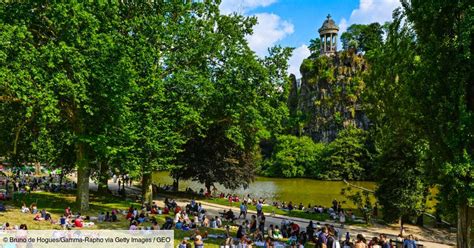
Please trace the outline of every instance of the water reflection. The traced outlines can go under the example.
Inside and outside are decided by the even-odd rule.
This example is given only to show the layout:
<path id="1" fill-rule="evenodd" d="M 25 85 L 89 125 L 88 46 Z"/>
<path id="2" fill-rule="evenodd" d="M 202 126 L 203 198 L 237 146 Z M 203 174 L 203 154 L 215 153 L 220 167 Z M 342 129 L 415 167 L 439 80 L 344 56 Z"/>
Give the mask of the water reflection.
<path id="1" fill-rule="evenodd" d="M 275 178 L 257 177 L 255 181 L 251 183 L 247 189 L 241 188 L 234 190 L 225 189 L 222 185 L 215 185 L 219 192 L 236 194 L 242 196 L 249 194 L 253 198 L 264 198 L 270 201 L 292 201 L 295 205 L 300 203 L 315 205 L 313 204 L 329 206 L 333 200 L 343 201 L 346 199 L 340 193 L 342 188 L 348 187 L 345 183 L 340 181 L 322 181 L 310 179 L 295 178 L 291 179 Z M 155 184 L 166 185 L 172 184 L 172 179 L 167 172 L 156 172 L 153 176 L 153 180 Z M 184 190 L 189 187 L 195 191 L 198 191 L 205 186 L 197 182 L 189 181 L 180 181 L 179 190 Z M 356 185 L 371 189 L 375 189 L 375 183 L 363 181 L 361 182 L 350 182 Z"/>

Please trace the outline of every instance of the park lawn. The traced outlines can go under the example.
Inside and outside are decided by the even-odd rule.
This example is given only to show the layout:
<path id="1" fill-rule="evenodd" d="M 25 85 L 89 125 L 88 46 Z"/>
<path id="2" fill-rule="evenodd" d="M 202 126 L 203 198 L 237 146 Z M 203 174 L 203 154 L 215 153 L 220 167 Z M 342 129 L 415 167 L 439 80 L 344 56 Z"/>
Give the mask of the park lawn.
<path id="1" fill-rule="evenodd" d="M 12 226 L 26 224 L 30 230 L 43 230 L 62 229 L 58 224 L 52 224 L 47 221 L 33 221 L 34 214 L 30 214 L 22 213 L 20 209 L 24 201 L 28 206 L 32 203 L 36 203 L 39 210 L 44 209 L 51 214 L 53 220 L 58 220 L 63 213 L 65 208 L 70 206 L 74 213 L 79 208 L 75 203 L 75 197 L 72 192 L 60 193 L 38 192 L 33 192 L 29 194 L 15 195 L 14 200 L 4 201 L 7 208 L 7 212 L 0 212 L 0 224 L 8 222 Z M 95 195 L 91 191 L 91 197 L 90 208 L 92 209 L 80 215 L 98 216 L 99 211 L 107 212 L 116 209 L 121 210 L 128 209 L 131 205 L 139 207 L 140 205 L 134 202 L 124 200 L 114 196 Z M 96 222 L 94 226 L 86 229 L 121 230 L 128 229 L 129 223 L 123 216 L 119 215 L 118 222 L 104 222 L 100 223 Z M 182 241 L 184 237 L 190 237 L 194 232 L 194 230 L 185 231 L 179 230 L 174 230 L 175 245 Z M 206 247 L 219 247 L 224 241 L 224 239 L 209 239 L 205 240 Z M 225 234 L 225 229 L 198 228 L 202 234 L 207 231 L 210 234 Z M 165 215 L 154 215 L 161 227 L 165 221 Z M 235 236 L 237 228 L 232 226 L 231 234 Z M 151 226 L 151 223 L 146 223 L 145 226 Z"/>

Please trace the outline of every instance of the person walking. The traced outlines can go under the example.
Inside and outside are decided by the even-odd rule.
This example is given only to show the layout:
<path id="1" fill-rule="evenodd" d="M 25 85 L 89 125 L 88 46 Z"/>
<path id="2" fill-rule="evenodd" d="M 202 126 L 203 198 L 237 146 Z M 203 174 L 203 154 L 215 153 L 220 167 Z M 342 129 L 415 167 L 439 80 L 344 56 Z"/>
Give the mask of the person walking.
<path id="1" fill-rule="evenodd" d="M 245 202 L 241 202 L 240 206 L 240 210 L 239 219 L 242 215 L 244 219 L 246 219 L 247 211 L 247 206 Z"/>

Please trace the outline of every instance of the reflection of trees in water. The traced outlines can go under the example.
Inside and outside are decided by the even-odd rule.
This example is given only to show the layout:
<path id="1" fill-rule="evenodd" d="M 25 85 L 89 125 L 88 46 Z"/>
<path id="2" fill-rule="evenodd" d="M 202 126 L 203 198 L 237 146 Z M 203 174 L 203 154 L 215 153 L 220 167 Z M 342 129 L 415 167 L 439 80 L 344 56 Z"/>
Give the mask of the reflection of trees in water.
<path id="1" fill-rule="evenodd" d="M 230 190 L 226 189 L 221 185 L 216 185 L 219 192 L 235 194 L 242 196 L 249 194 L 254 198 L 265 198 L 267 202 L 276 201 L 292 201 L 295 205 L 301 202 L 305 205 L 310 204 L 315 204 L 329 206 L 334 198 L 342 201 L 346 199 L 340 195 L 341 189 L 348 186 L 343 181 L 323 181 L 299 178 L 270 178 L 258 177 L 256 181 L 250 184 L 248 189 L 240 188 L 236 190 Z M 166 184 L 171 185 L 173 181 L 167 172 L 159 172 L 154 175 L 154 182 L 161 185 Z M 193 181 L 180 181 L 180 190 L 184 190 L 189 187 L 196 191 L 204 187 L 204 185 Z M 353 184 L 370 189 L 374 189 L 375 185 L 373 182 L 350 182 Z"/>

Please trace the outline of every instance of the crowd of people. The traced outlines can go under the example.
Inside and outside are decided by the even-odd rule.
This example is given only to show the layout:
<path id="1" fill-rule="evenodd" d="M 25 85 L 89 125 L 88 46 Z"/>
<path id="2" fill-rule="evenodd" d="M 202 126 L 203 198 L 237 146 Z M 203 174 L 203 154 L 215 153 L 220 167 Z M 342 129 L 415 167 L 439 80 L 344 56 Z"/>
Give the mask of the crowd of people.
<path id="1" fill-rule="evenodd" d="M 223 220 L 229 221 L 225 223 L 217 216 L 213 217 L 209 220 L 201 204 L 192 201 L 183 209 L 176 205 L 171 205 L 172 201 L 166 199 L 166 206 L 172 209 L 176 214 L 174 220 L 169 220 L 168 228 L 172 228 L 184 230 L 195 230 L 194 235 L 186 238 L 179 244 L 179 248 L 191 247 L 193 242 L 195 247 L 203 247 L 205 239 L 217 237 L 226 240 L 222 245 L 226 247 L 251 247 L 255 246 L 262 247 L 303 247 L 309 242 L 313 242 L 317 247 L 334 248 L 391 248 L 390 240 L 386 235 L 382 234 L 367 240 L 363 234 L 357 234 L 353 238 L 349 232 L 341 233 L 341 230 L 335 225 L 315 223 L 311 220 L 308 225 L 303 228 L 296 222 L 284 218 L 278 226 L 273 223 L 267 223 L 265 215 L 261 207 L 257 209 L 257 214 L 252 215 L 247 220 L 247 202 L 241 202 L 240 207 L 241 214 L 238 217 L 233 214 L 232 209 L 221 213 Z M 212 235 L 199 233 L 198 227 L 225 228 L 226 231 L 224 235 Z M 408 248 L 417 248 L 415 239 L 411 235 L 402 239 L 398 238 L 399 247 Z M 230 225 L 234 225 L 233 220 L 241 217 L 241 223 L 236 225 L 237 229 L 235 237 L 229 233 Z M 262 201 L 258 201 L 257 206 L 263 205 Z M 342 211 L 335 206 L 331 206 L 338 211 Z"/>
<path id="2" fill-rule="evenodd" d="M 239 202 L 240 215 L 236 215 L 231 208 L 217 215 L 210 215 L 201 203 L 192 200 L 182 208 L 175 200 L 166 198 L 162 208 L 155 202 L 144 204 L 138 209 L 132 206 L 126 210 L 120 211 L 115 209 L 111 211 L 99 212 L 97 216 L 84 216 L 77 212 L 73 213 L 70 207 L 66 208 L 62 216 L 55 220 L 45 208 L 41 209 L 34 203 L 28 206 L 24 202 L 21 207 L 21 212 L 25 214 L 31 214 L 34 221 L 42 221 L 59 225 L 64 229 L 93 227 L 94 222 L 116 222 L 123 218 L 129 222 L 128 229 L 133 230 L 174 230 L 192 231 L 192 235 L 181 241 L 178 247 L 204 247 L 204 242 L 211 238 L 223 239 L 222 245 L 228 247 L 303 247 L 309 242 L 315 243 L 317 248 L 385 248 L 392 247 L 387 236 L 382 234 L 367 240 L 361 233 L 353 236 L 348 232 L 341 233 L 340 227 L 344 229 L 345 217 L 354 218 L 354 214 L 350 211 L 345 211 L 340 202 L 334 200 L 331 207 L 309 204 L 305 207 L 302 203 L 296 205 L 291 202 L 271 202 L 272 206 L 289 211 L 298 210 L 316 213 L 327 213 L 334 219 L 339 221 L 340 226 L 309 222 L 308 226 L 300 227 L 301 222 L 284 219 L 278 225 L 273 221 L 268 224 L 264 211 L 265 199 L 258 199 L 252 198 L 248 195 L 241 198 L 234 194 L 227 194 L 219 193 L 217 197 L 226 198 L 231 202 Z M 14 190 L 27 192 L 38 189 L 54 188 L 51 177 L 33 177 L 18 177 L 11 180 Z M 396 239 L 402 248 L 416 248 L 417 244 L 412 235 L 405 237 L 401 235 Z M 15 227 L 6 222 L 1 228 L 5 230 L 27 230 L 26 223 Z M 224 229 L 226 233 L 219 235 L 199 231 L 201 227 L 213 229 Z M 132 183 L 131 179 L 124 176 L 113 178 L 114 181 L 123 180 L 122 185 Z M 164 224 L 159 225 L 155 215 L 166 215 Z M 248 211 L 249 204 L 255 206 L 256 213 L 249 216 Z M 235 235 L 230 231 L 234 227 L 236 231 Z"/>
<path id="3" fill-rule="evenodd" d="M 4 196 L 4 198 L 10 198 L 11 194 L 16 193 L 29 193 L 33 191 L 39 190 L 51 192 L 58 192 L 61 190 L 66 190 L 75 189 L 78 185 L 74 182 L 65 180 L 61 180 L 61 175 L 53 174 L 49 174 L 49 176 L 36 176 L 32 173 L 17 172 L 17 173 L 10 177 L 6 177 L 0 180 L 0 187 L 7 189 L 3 194 L 9 194 Z"/>

